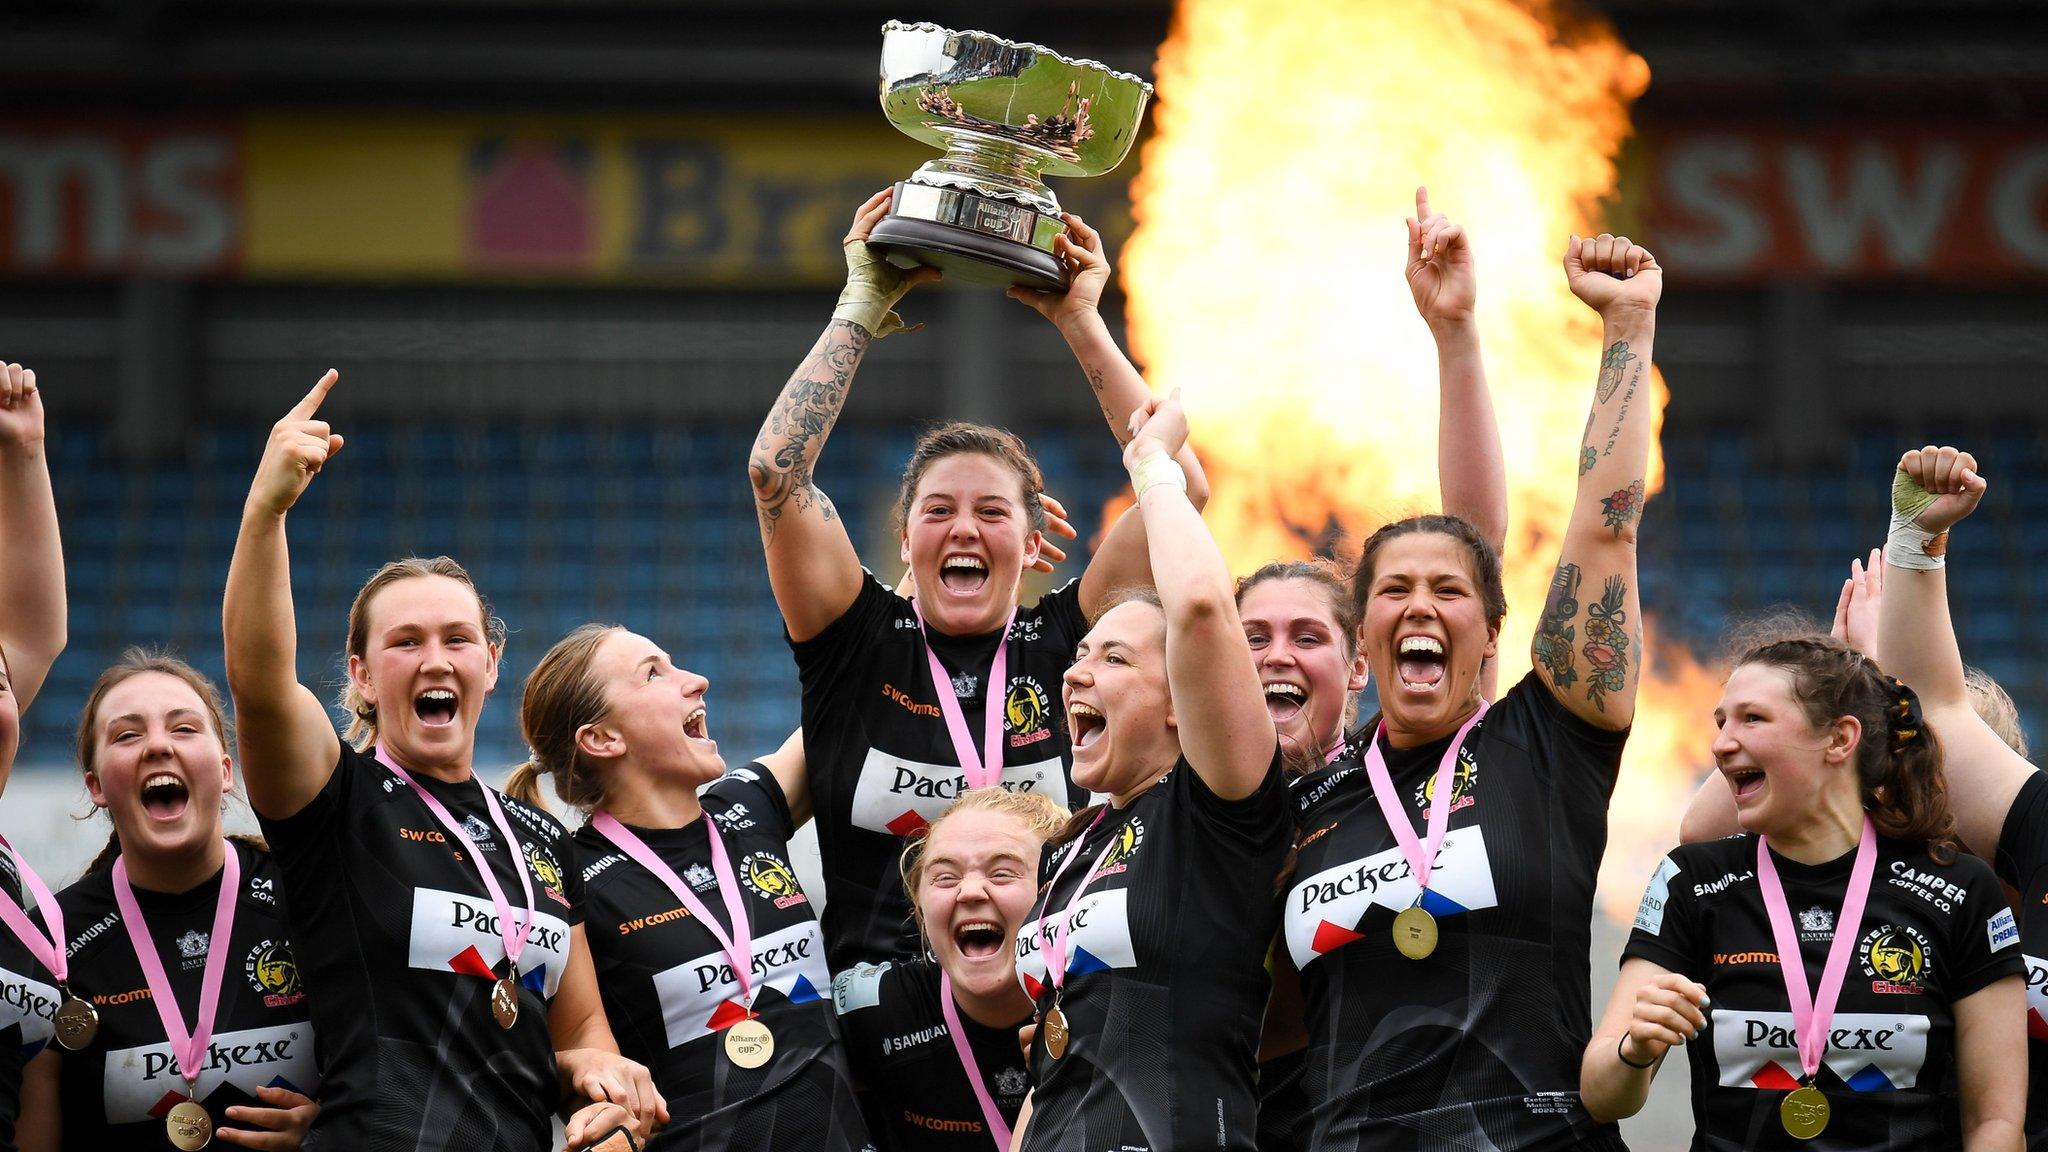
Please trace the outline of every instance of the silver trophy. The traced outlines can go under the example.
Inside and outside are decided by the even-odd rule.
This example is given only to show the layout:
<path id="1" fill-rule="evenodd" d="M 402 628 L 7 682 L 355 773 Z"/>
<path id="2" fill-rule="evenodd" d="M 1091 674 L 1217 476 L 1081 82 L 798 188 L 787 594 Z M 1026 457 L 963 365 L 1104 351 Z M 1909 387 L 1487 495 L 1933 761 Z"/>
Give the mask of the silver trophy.
<path id="1" fill-rule="evenodd" d="M 958 281 L 1063 290 L 1067 273 L 1054 254 L 1054 240 L 1066 230 L 1058 202 L 1043 181 L 1043 176 L 1097 176 L 1114 169 L 1129 152 L 1153 89 L 1150 83 L 1095 62 L 1070 58 L 1035 44 L 1014 42 L 984 33 L 891 21 L 883 27 L 880 94 L 884 114 L 901 132 L 945 151 L 896 186 L 890 213 L 874 227 L 869 242 L 898 267 L 936 266 Z"/>

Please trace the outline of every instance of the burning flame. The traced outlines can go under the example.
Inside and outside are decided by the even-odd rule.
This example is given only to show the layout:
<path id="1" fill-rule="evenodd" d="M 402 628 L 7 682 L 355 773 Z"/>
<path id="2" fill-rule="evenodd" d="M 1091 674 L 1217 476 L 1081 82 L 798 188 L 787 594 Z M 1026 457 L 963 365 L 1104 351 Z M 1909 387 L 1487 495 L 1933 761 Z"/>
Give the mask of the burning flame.
<path id="1" fill-rule="evenodd" d="M 1553 9 L 1494 0 L 1182 0 L 1158 64 L 1158 120 L 1134 192 L 1138 228 L 1122 257 L 1132 344 L 1157 389 L 1181 388 L 1216 495 L 1205 515 L 1235 570 L 1329 548 L 1396 516 L 1437 509 L 1435 352 L 1404 283 L 1405 226 L 1418 182 L 1473 239 L 1480 273 L 1480 322 L 1506 459 L 1512 521 L 1505 561 L 1511 612 L 1501 647 L 1503 688 L 1527 672 L 1529 642 L 1576 490 L 1576 461 L 1599 359 L 1599 318 L 1570 294 L 1559 263 L 1568 234 L 1597 232 L 1597 206 L 1616 186 L 1615 153 L 1629 130 L 1627 106 L 1647 86 L 1648 68 L 1603 24 L 1561 25 Z M 1655 857 L 1675 842 L 1676 818 L 1703 762 L 1716 680 L 1682 653 L 1652 649 L 1620 784 L 1602 889 L 1610 911 L 1632 912 Z M 1653 451 L 1648 489 L 1661 487 L 1661 454 Z M 1655 380 L 1658 420 L 1668 394 Z"/>

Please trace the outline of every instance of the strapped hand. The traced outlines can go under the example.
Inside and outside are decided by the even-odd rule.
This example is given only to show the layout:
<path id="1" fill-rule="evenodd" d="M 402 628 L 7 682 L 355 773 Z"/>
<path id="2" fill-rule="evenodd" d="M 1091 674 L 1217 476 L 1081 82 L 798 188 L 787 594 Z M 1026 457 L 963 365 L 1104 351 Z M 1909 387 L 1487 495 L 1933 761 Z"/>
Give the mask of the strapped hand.
<path id="1" fill-rule="evenodd" d="M 901 318 L 890 309 L 914 286 L 942 278 L 938 269 L 921 267 L 906 271 L 896 268 L 866 245 L 874 225 L 887 215 L 893 196 L 893 189 L 886 189 L 869 198 L 858 210 L 842 245 L 849 271 L 846 283 L 833 314 L 834 318 L 854 323 L 877 339 L 906 328 Z"/>

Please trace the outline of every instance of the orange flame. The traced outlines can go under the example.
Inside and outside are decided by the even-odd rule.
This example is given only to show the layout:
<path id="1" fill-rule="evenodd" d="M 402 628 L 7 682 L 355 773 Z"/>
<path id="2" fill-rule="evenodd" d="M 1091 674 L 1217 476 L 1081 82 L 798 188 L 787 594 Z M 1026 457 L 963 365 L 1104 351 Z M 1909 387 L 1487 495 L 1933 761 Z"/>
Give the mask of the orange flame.
<path id="1" fill-rule="evenodd" d="M 1528 643 L 1577 486 L 1575 462 L 1599 359 L 1599 319 L 1570 294 L 1559 264 L 1567 234 L 1597 232 L 1596 208 L 1616 185 L 1615 153 L 1629 130 L 1627 106 L 1648 84 L 1648 68 L 1603 24 L 1560 25 L 1552 10 L 1495 0 L 1301 0 L 1182 0 L 1159 61 L 1157 125 L 1134 190 L 1137 229 L 1122 257 L 1132 344 L 1157 389 L 1183 389 L 1196 443 L 1215 483 L 1206 518 L 1236 570 L 1317 550 L 1396 516 L 1437 508 L 1435 353 L 1404 284 L 1405 226 L 1417 183 L 1473 237 L 1480 270 L 1480 322 L 1504 441 L 1512 524 L 1505 560 L 1511 614 L 1501 648 L 1503 686 L 1528 670 Z M 1694 663 L 1665 656 L 1643 684 L 1604 875 L 1609 907 L 1633 908 L 1654 857 L 1669 846 L 1702 749 L 1715 681 Z M 1653 451 L 1648 487 L 1661 487 L 1661 455 Z M 1655 380 L 1658 420 L 1668 394 Z"/>

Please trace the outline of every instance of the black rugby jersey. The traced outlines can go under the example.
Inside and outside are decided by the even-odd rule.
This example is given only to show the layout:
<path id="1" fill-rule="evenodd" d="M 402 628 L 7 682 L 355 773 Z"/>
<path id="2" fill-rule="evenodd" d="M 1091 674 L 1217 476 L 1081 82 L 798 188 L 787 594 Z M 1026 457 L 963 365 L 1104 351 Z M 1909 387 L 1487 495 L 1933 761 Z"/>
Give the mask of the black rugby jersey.
<path id="1" fill-rule="evenodd" d="M 922 949 L 897 864 L 905 837 L 915 836 L 967 786 L 935 693 L 954 686 L 935 687 L 913 604 L 868 576 L 851 608 L 816 637 L 792 646 L 800 674 L 805 752 L 829 899 L 822 920 L 834 972 L 858 962 L 914 958 Z M 1010 631 L 1006 681 L 994 699 L 1004 710 L 1004 788 L 1048 792 L 1065 807 L 1085 803 L 1088 795 L 1068 784 L 1069 746 L 1060 693 L 1061 680 L 1087 627 L 1079 606 L 1079 582 L 1073 581 L 1020 611 Z M 966 723 L 980 755 L 990 669 L 998 637 L 952 638 L 935 635 L 937 653 L 956 681 Z"/>
<path id="2" fill-rule="evenodd" d="M 196 1024 L 207 958 L 213 946 L 227 947 L 216 1021 L 197 1084 L 198 1094 L 217 1126 L 229 1126 L 225 1110 L 233 1106 L 269 1107 L 254 1090 L 271 1085 L 320 1099 L 321 1089 L 310 1003 L 296 963 L 278 869 L 268 854 L 241 842 L 230 842 L 242 869 L 230 942 L 211 941 L 222 874 L 180 894 L 133 890 L 188 1029 Z M 184 1096 L 187 1087 L 118 905 L 109 868 L 89 873 L 57 895 L 65 918 L 70 987 L 98 1010 L 99 1028 L 92 1044 L 80 1051 L 61 1051 L 63 1148 L 91 1152 L 114 1148 L 171 1150 L 163 1118 Z"/>
<path id="3" fill-rule="evenodd" d="M 1348 1151 L 1472 1146 L 1530 1152 L 1570 1147 L 1621 1148 L 1618 1129 L 1593 1122 L 1578 1100 L 1579 1067 L 1590 1032 L 1588 952 L 1596 875 L 1605 844 L 1607 807 L 1627 733 L 1598 729 L 1568 712 L 1533 671 L 1495 703 L 1465 743 L 1454 772 L 1449 825 L 1423 906 L 1436 917 L 1441 937 L 1433 955 L 1416 962 L 1395 951 L 1391 934 L 1393 916 L 1415 902 L 1418 890 L 1360 759 L 1370 732 L 1359 732 L 1348 755 L 1296 779 L 1292 786 L 1299 850 L 1283 904 L 1285 943 L 1301 975 L 1310 1040 L 1304 1080 L 1315 1111 L 1313 1148 Z M 1421 834 L 1447 738 L 1412 749 L 1382 748 L 1403 807 Z"/>
<path id="4" fill-rule="evenodd" d="M 1776 944 L 1755 872 L 1757 839 L 1747 834 L 1677 848 L 1659 865 L 1647 889 L 1624 955 L 1641 957 L 1705 985 L 1711 1002 L 1708 1028 L 1684 1047 L 1690 1064 L 1696 1152 L 1761 1149 L 1890 1152 L 1951 1152 L 1962 1147 L 1954 1054 L 1953 1003 L 1997 980 L 2024 971 L 2013 918 L 1989 865 L 1967 854 L 1947 866 L 1932 860 L 1923 844 L 1879 838 L 1876 869 L 1815 1085 L 1829 1100 L 1832 1118 L 1820 1136 L 1802 1142 L 1783 1131 L 1779 1105 L 1803 1075 Z M 1855 855 L 1854 849 L 1827 863 L 1812 867 L 1772 854 L 1796 928 L 1811 990 L 1817 992 Z"/>
<path id="5" fill-rule="evenodd" d="M 2029 1085 L 2026 1129 L 2028 1147 L 2036 1152 L 2048 1152 L 2048 777 L 2036 770 L 2022 786 L 2009 809 L 2000 836 L 1996 862 L 1997 875 L 2019 893 L 2018 922 L 2027 979 L 2027 1026 L 2029 1041 Z"/>
<path id="6" fill-rule="evenodd" d="M 530 873 L 536 909 L 520 961 L 520 1013 L 513 1029 L 500 1028 L 488 1008 L 491 982 L 506 971 L 495 905 L 468 856 L 414 791 L 371 756 L 344 743 L 333 775 L 315 798 L 289 819 L 260 821 L 283 875 L 297 956 L 321 1039 L 322 1111 L 306 1143 L 309 1152 L 378 1152 L 432 1147 L 530 1152 L 547 1149 L 559 1091 L 546 1014 L 570 954 L 570 927 L 581 922 L 581 884 L 566 831 L 548 814 L 501 795 L 499 801 L 518 844 L 509 852 L 483 801 L 480 779 L 451 784 L 421 773 L 414 778 L 442 802 L 484 853 L 518 919 L 524 899 L 515 865 Z"/>
<path id="7" fill-rule="evenodd" d="M 1157 784 L 1073 842 L 1046 850 L 1039 875 L 1048 884 L 1067 855 L 1079 855 L 1045 894 L 1043 916 L 1021 928 L 1016 942 L 1018 975 L 1042 1014 L 1055 1003 L 1042 936 L 1063 919 L 1079 885 L 1106 845 L 1116 844 L 1066 923 L 1067 973 L 1059 1003 L 1073 1033 L 1063 1058 L 1049 1059 L 1041 1027 L 1030 1055 L 1038 1086 L 1024 1146 L 1029 1152 L 1169 1152 L 1184 1148 L 1253 1149 L 1257 1123 L 1255 1054 L 1269 983 L 1263 962 L 1278 922 L 1272 889 L 1291 839 L 1278 745 L 1262 786 L 1248 798 L 1228 802 L 1217 797 L 1185 759 Z"/>
<path id="8" fill-rule="evenodd" d="M 673 1118 L 647 1147 L 664 1152 L 688 1150 L 860 1149 L 869 1143 L 839 1041 L 823 941 L 814 910 L 790 866 L 787 842 L 794 828 L 784 795 L 769 769 L 751 764 L 732 770 L 702 793 L 703 810 L 718 823 L 722 841 L 739 882 L 750 929 L 755 1012 L 773 1032 L 774 1054 L 761 1069 L 741 1069 L 724 1055 L 724 1028 L 745 1016 L 745 1000 L 721 943 L 662 882 L 587 823 L 575 835 L 585 891 L 584 920 L 606 1011 L 623 1054 L 649 1068 Z M 690 885 L 729 932 L 703 820 L 675 829 L 628 828 Z"/>
<path id="9" fill-rule="evenodd" d="M 14 1152 L 16 1123 L 19 1115 L 21 1078 L 27 1063 L 53 1038 L 55 1012 L 62 999 L 50 975 L 11 930 L 0 924 L 0 1152 Z M 22 887 L 10 853 L 0 849 L 0 888 L 21 907 Z M 31 914 L 39 929 L 48 930 L 39 915 Z"/>
<path id="10" fill-rule="evenodd" d="M 891 1152 L 991 1152 L 995 1147 L 978 1098 L 959 1059 L 940 1001 L 941 967 L 928 957 L 877 965 L 861 964 L 837 975 L 835 999 L 856 1080 L 883 1119 L 885 1142 Z M 1029 1014 L 1005 1028 L 979 1024 L 956 1004 L 955 1009 L 988 1093 L 1012 1131 L 1030 1086 L 1018 1030 L 1032 1021 Z"/>

